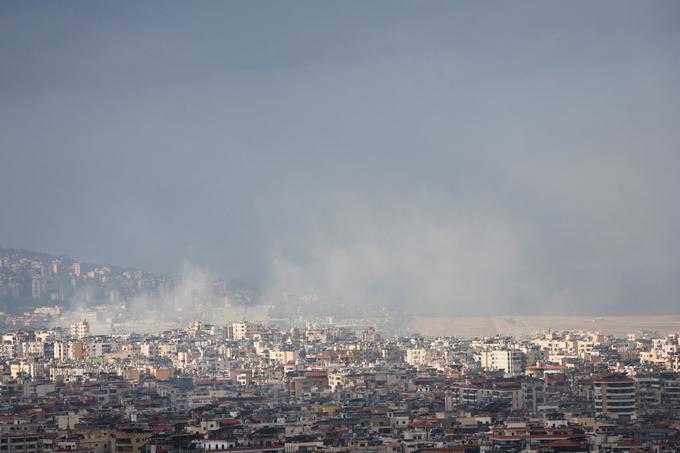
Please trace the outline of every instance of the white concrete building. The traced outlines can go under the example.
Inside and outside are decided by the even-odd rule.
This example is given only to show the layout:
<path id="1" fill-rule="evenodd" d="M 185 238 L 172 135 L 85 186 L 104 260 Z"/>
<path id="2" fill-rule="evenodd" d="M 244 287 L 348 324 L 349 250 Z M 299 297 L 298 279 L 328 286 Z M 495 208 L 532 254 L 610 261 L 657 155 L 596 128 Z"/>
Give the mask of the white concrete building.
<path id="1" fill-rule="evenodd" d="M 71 326 L 71 335 L 77 338 L 84 338 L 89 336 L 90 332 L 89 323 L 83 319 L 82 321 L 77 322 Z"/>
<path id="2" fill-rule="evenodd" d="M 498 349 L 500 350 L 483 351 L 480 355 L 481 366 L 486 370 L 494 370 L 503 371 L 507 375 L 514 376 L 522 374 L 524 369 L 523 360 L 523 355 L 520 350 L 512 349 Z"/>

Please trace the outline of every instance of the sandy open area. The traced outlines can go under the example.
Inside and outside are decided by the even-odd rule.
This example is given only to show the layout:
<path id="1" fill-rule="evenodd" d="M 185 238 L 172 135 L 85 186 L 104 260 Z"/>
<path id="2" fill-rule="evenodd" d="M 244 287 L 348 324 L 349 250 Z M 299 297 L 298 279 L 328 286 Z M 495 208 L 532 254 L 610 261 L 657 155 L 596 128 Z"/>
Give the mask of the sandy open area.
<path id="1" fill-rule="evenodd" d="M 408 327 L 410 331 L 430 336 L 445 335 L 452 335 L 465 337 L 480 336 L 492 336 L 496 334 L 524 335 L 548 329 L 559 330 L 594 330 L 613 335 L 624 336 L 628 333 L 642 330 L 655 331 L 661 334 L 680 332 L 680 315 L 610 316 L 540 316 L 481 316 L 459 317 L 420 317 L 411 322 Z"/>

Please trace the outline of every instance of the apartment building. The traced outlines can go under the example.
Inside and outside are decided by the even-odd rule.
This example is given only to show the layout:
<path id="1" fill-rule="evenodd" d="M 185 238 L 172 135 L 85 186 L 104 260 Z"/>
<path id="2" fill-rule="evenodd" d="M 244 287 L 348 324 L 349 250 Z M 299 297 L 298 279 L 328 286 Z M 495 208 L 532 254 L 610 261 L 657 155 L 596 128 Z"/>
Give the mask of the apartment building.
<path id="1" fill-rule="evenodd" d="M 500 350 L 482 351 L 480 355 L 480 362 L 483 369 L 494 371 L 502 371 L 509 376 L 516 376 L 523 373 L 524 367 L 523 353 L 519 350 L 513 349 L 498 349 Z"/>
<path id="2" fill-rule="evenodd" d="M 594 406 L 596 415 L 605 416 L 615 418 L 623 416 L 631 417 L 636 415 L 636 385 L 635 380 L 626 377 L 614 376 L 598 379 L 593 381 L 593 390 Z"/>

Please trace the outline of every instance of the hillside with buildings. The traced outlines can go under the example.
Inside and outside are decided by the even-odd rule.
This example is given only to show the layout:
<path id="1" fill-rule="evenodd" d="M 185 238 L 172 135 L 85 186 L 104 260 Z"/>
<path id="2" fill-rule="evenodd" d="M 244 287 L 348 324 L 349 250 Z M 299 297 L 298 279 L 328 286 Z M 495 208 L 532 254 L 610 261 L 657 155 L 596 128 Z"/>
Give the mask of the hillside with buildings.
<path id="1" fill-rule="evenodd" d="M 87 318 L 95 332 L 109 333 L 114 329 L 145 331 L 163 325 L 170 327 L 183 325 L 193 318 L 239 318 L 247 315 L 254 319 L 266 319 L 269 308 L 258 305 L 253 291 L 228 289 L 225 281 L 191 273 L 179 277 L 161 276 L 136 269 L 107 265 L 83 263 L 70 257 L 0 247 L 0 312 L 0 322 L 11 326 L 61 324 Z"/>
<path id="2" fill-rule="evenodd" d="M 159 276 L 135 269 L 116 266 L 84 263 L 67 256 L 58 256 L 32 251 L 0 247 L 0 309 L 11 312 L 47 305 L 61 305 L 67 307 L 74 303 L 89 305 L 108 303 L 114 304 L 123 303 L 142 293 L 155 293 L 162 295 L 172 290 L 174 282 L 171 277 Z"/>

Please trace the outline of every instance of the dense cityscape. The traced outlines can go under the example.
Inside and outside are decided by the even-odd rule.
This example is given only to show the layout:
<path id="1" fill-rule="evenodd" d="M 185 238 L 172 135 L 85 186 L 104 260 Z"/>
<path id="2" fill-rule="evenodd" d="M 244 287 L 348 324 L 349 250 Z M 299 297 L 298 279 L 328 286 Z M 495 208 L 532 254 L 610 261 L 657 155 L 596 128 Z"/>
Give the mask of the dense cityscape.
<path id="1" fill-rule="evenodd" d="M 604 451 L 676 451 L 680 446 L 680 358 L 677 334 L 659 337 L 645 333 L 633 333 L 622 339 L 591 332 L 544 332 L 525 338 L 498 336 L 490 338 L 426 337 L 387 337 L 372 327 L 360 331 L 313 323 L 284 330 L 260 323 L 244 321 L 222 326 L 195 322 L 183 329 L 148 334 L 92 335 L 86 320 L 64 328 L 4 330 L 2 337 L 3 376 L 0 393 L 2 451 L 31 453 L 66 452 L 94 453 L 335 451 L 340 452 L 458 452 L 511 451 L 569 452 Z"/>
<path id="2" fill-rule="evenodd" d="M 218 282 L 210 281 L 208 288 L 176 293 L 174 279 L 108 266 L 82 265 L 73 259 L 4 248 L 0 259 L 1 293 L 16 300 L 27 300 L 28 312 L 5 313 L 0 354 L 4 365 L 0 391 L 3 453 L 66 453 L 292 452 L 301 451 L 369 452 L 600 451 L 674 451 L 680 447 L 680 348 L 677 335 L 638 330 L 622 338 L 596 331 L 552 329 L 519 336 L 503 335 L 490 336 L 397 334 L 380 317 L 357 319 L 316 316 L 271 317 L 274 307 L 228 303 L 233 296 Z M 179 305 L 183 313 L 173 321 L 178 325 L 189 315 L 198 319 L 170 329 L 157 320 L 160 311 L 146 311 L 147 323 L 132 320 L 127 306 L 138 297 L 151 294 Z M 232 320 L 220 323 L 210 319 L 217 307 Z M 177 297 L 192 298 L 187 305 Z M 261 319 L 246 318 L 257 313 Z"/>
<path id="3" fill-rule="evenodd" d="M 680 453 L 680 97 L 680 0 L 543 1 L 539 0 L 254 0 L 204 1 L 152 0 L 0 0 L 0 453 Z"/>

